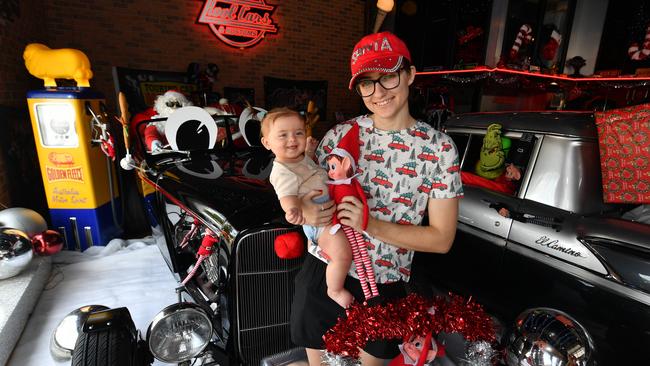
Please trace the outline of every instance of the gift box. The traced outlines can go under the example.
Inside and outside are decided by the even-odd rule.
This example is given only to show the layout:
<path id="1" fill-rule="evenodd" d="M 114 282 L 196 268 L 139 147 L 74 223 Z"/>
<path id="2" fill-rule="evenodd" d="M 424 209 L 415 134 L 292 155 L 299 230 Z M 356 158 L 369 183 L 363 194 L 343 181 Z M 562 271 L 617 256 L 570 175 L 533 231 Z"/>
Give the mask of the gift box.
<path id="1" fill-rule="evenodd" d="M 598 132 L 604 201 L 608 203 L 650 203 L 650 104 L 643 104 L 630 107 L 595 113 L 595 118 Z"/>

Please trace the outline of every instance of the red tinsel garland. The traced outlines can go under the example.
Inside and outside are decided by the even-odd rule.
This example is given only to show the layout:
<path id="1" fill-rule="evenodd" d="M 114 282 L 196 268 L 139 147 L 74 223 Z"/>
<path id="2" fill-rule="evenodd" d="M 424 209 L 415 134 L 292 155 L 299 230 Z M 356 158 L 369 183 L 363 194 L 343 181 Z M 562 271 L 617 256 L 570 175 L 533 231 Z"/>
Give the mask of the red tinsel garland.
<path id="1" fill-rule="evenodd" d="M 462 334 L 466 340 L 473 341 L 481 340 L 491 342 L 495 342 L 495 332 L 492 320 L 483 309 L 481 305 L 454 294 L 449 293 L 449 297 L 437 297 L 433 299 L 428 299 L 416 294 L 411 294 L 404 298 L 381 305 L 369 306 L 357 303 L 352 305 L 346 312 L 348 318 L 340 318 L 335 326 L 330 329 L 323 337 L 327 351 L 335 354 L 357 358 L 360 350 L 370 341 L 394 339 L 404 339 L 414 335 L 424 336 L 431 331 L 435 334 L 442 332 L 450 333 L 457 332 Z M 432 307 L 434 314 L 428 312 Z"/>

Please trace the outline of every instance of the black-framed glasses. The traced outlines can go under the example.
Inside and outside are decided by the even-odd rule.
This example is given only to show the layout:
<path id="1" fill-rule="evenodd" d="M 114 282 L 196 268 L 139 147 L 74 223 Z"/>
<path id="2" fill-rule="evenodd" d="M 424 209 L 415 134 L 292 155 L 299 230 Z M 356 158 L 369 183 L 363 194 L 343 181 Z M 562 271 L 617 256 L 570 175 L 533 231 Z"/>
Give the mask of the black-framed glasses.
<path id="1" fill-rule="evenodd" d="M 355 89 L 358 94 L 362 97 L 368 97 L 374 94 L 376 88 L 376 84 L 379 83 L 385 90 L 389 90 L 397 88 L 400 84 L 400 79 L 401 69 L 397 71 L 385 74 L 374 80 L 372 79 L 367 79 L 361 80 L 355 85 Z"/>

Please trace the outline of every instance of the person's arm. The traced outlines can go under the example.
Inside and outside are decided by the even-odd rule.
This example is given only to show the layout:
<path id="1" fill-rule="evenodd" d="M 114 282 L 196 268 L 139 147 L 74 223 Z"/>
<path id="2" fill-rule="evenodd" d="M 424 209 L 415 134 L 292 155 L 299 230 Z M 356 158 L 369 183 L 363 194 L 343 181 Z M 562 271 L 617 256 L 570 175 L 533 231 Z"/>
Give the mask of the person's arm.
<path id="1" fill-rule="evenodd" d="M 301 205 L 301 200 L 296 196 L 290 195 L 288 196 L 284 196 L 279 199 L 281 206 L 285 213 L 285 217 L 288 222 L 295 225 L 302 225 L 306 222 L 302 214 Z"/>
<path id="2" fill-rule="evenodd" d="M 404 225 L 383 221 L 369 216 L 366 232 L 371 236 L 386 243 L 406 249 L 425 252 L 444 253 L 449 252 L 455 236 L 458 212 L 458 198 L 447 198 L 443 199 L 429 199 L 428 206 L 429 226 Z M 363 219 L 363 204 L 357 198 L 349 196 L 344 198 L 342 203 L 337 206 L 341 223 L 353 227 L 356 231 L 361 231 Z"/>

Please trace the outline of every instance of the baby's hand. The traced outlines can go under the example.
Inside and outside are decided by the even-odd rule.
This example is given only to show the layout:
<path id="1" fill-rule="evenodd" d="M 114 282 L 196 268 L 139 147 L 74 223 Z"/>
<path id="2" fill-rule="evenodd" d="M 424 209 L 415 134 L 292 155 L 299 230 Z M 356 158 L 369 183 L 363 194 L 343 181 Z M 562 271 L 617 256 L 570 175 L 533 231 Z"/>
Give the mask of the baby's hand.
<path id="1" fill-rule="evenodd" d="M 286 212 L 286 213 L 285 217 L 288 222 L 295 225 L 302 225 L 306 222 L 302 214 L 302 210 L 296 207 L 297 208 L 292 208 Z"/>

